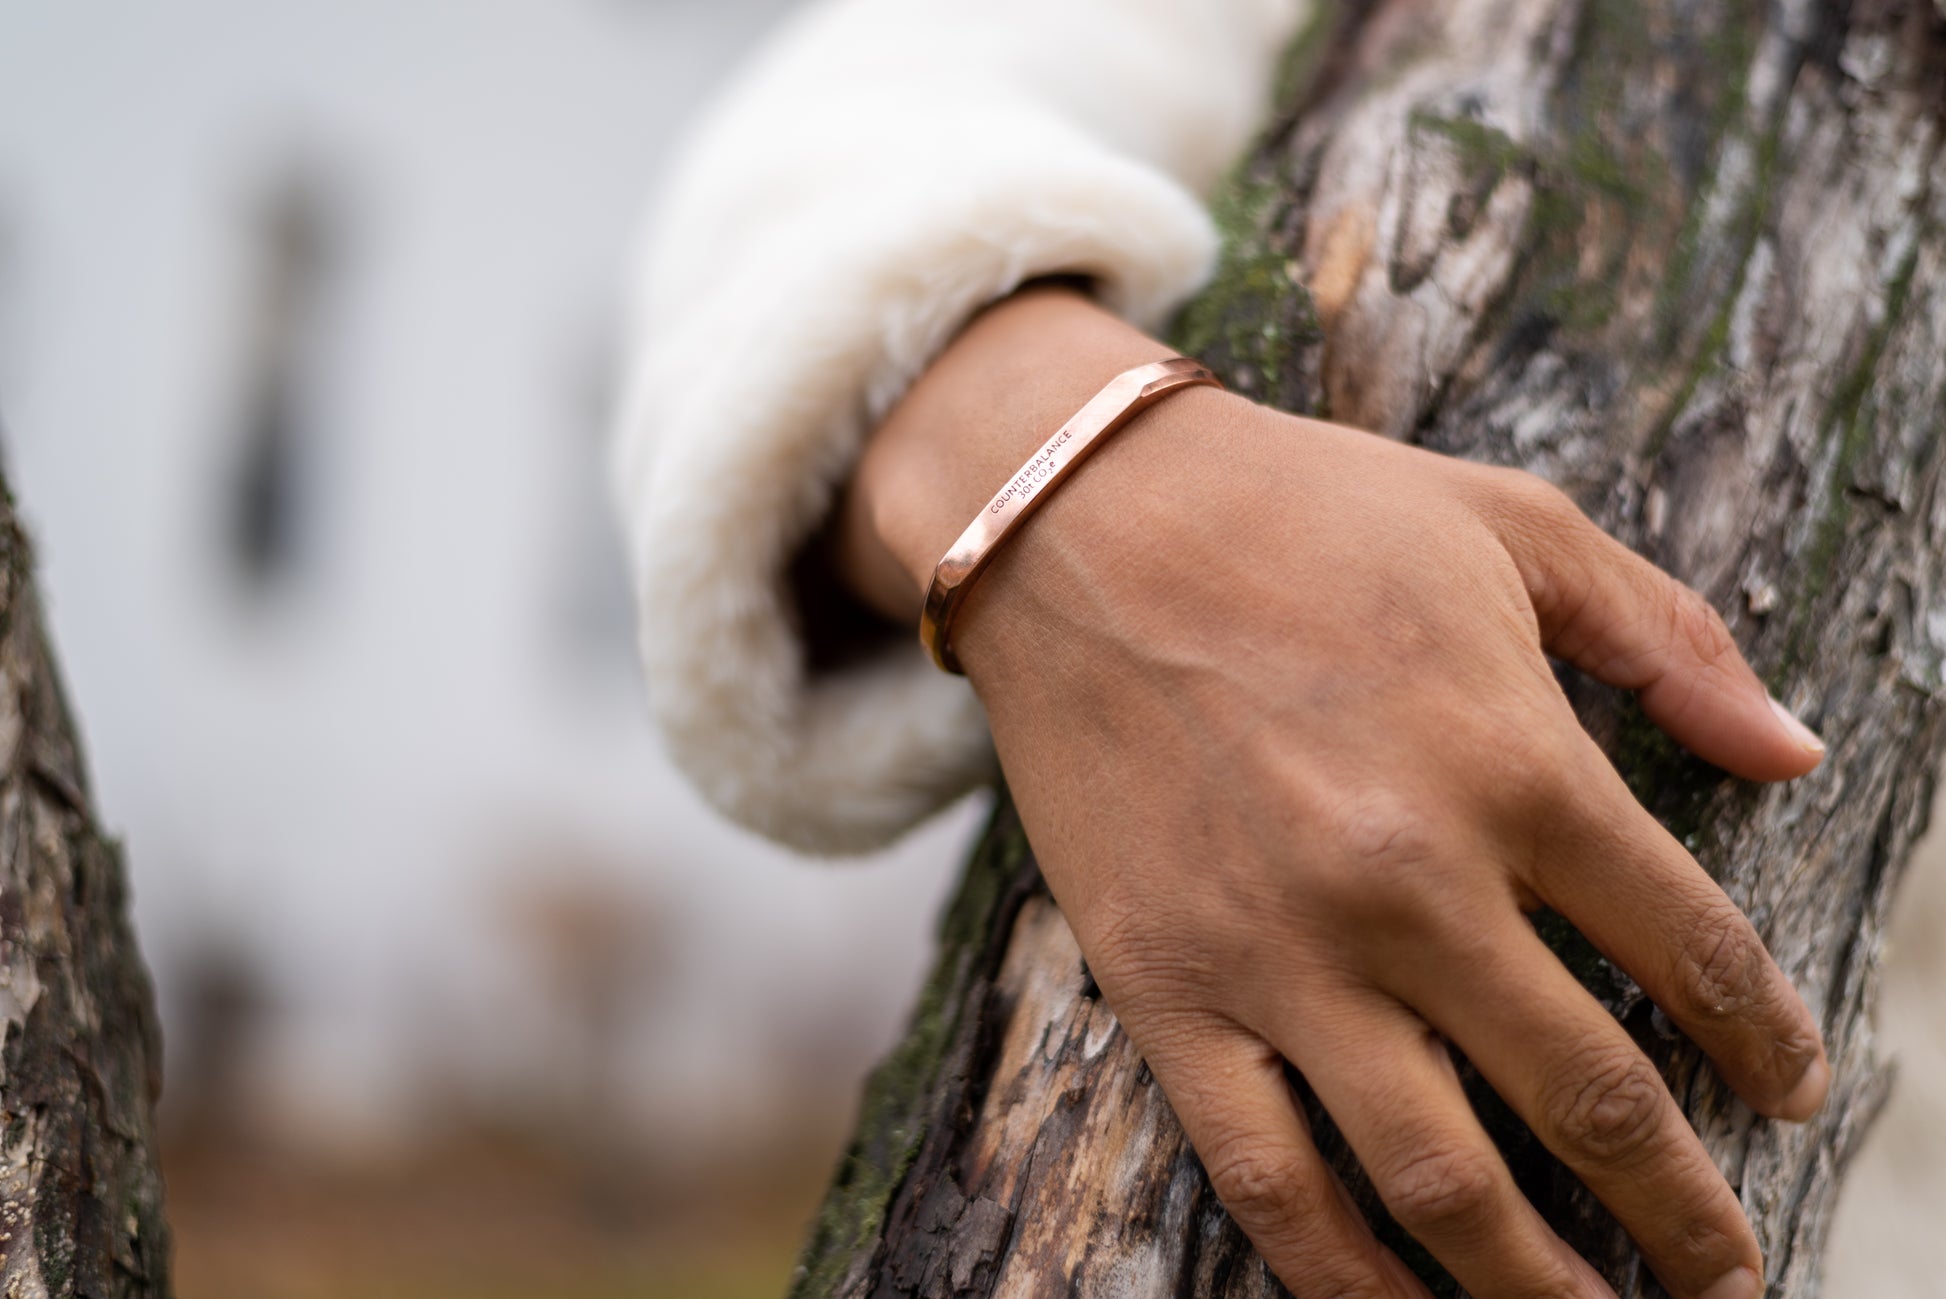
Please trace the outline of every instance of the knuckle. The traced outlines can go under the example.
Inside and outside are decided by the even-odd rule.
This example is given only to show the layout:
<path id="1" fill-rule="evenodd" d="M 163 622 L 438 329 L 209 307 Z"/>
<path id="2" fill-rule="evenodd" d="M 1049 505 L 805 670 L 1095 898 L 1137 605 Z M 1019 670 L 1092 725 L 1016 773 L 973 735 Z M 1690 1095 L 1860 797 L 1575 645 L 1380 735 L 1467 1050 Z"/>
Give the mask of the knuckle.
<path id="1" fill-rule="evenodd" d="M 1432 856 L 1434 837 L 1431 827 L 1425 816 L 1401 800 L 1388 796 L 1366 796 L 1348 803 L 1341 811 L 1336 828 L 1340 848 L 1354 861 L 1381 868 L 1416 866 Z"/>
<path id="2" fill-rule="evenodd" d="M 1824 1045 L 1821 1035 L 1807 1014 L 1794 1017 L 1791 1024 L 1777 1033 L 1772 1054 L 1773 1069 L 1781 1090 L 1787 1092 L 1801 1081 L 1811 1067 L 1824 1053 Z"/>
<path id="3" fill-rule="evenodd" d="M 1529 546 L 1555 549 L 1565 542 L 1578 543 L 1586 539 L 1586 534 L 1600 530 L 1568 494 L 1548 481 L 1525 471 L 1510 470 L 1501 487 L 1503 504 L 1499 507 L 1509 529 Z"/>
<path id="4" fill-rule="evenodd" d="M 1584 520 L 1585 516 L 1567 494 L 1545 479 L 1531 472 L 1517 468 L 1497 467 L 1490 472 L 1488 479 L 1503 508 L 1531 523 L 1558 523 Z"/>
<path id="5" fill-rule="evenodd" d="M 1669 609 L 1672 637 L 1689 646 L 1703 667 L 1718 667 L 1734 663 L 1740 656 L 1734 639 L 1722 617 L 1703 595 L 1681 582 L 1669 579 L 1670 600 Z"/>
<path id="6" fill-rule="evenodd" d="M 1490 783 L 1492 803 L 1513 824 L 1534 824 L 1553 821 L 1563 810 L 1580 806 L 1587 798 L 1587 783 L 1582 777 L 1587 762 L 1576 741 L 1586 743 L 1577 727 L 1570 736 L 1556 717 L 1535 707 L 1524 716 L 1509 709 L 1510 721 L 1481 765 L 1480 777 Z"/>
<path id="7" fill-rule="evenodd" d="M 1712 1212 L 1716 1206 L 1711 1205 L 1684 1215 L 1676 1226 L 1672 1239 L 1661 1244 L 1662 1255 L 1672 1260 L 1687 1273 L 1697 1275 L 1719 1275 L 1740 1264 L 1749 1264 L 1752 1247 L 1746 1230 L 1727 1229 L 1722 1218 Z"/>
<path id="8" fill-rule="evenodd" d="M 1090 969 L 1098 979 L 1114 985 L 1118 999 L 1131 1001 L 1169 994 L 1182 986 L 1188 968 L 1178 951 L 1169 926 L 1158 924 L 1139 908 L 1109 904 L 1091 910 L 1084 949 Z"/>
<path id="9" fill-rule="evenodd" d="M 1549 482 L 1529 472 L 1513 468 L 1481 466 L 1475 481 L 1479 486 L 1468 496 L 1474 509 L 1496 536 L 1516 553 L 1536 554 L 1553 548 L 1565 538 L 1571 538 L 1592 523 L 1569 496 Z"/>
<path id="10" fill-rule="evenodd" d="M 1669 1104 L 1663 1081 L 1649 1060 L 1632 1046 L 1603 1043 L 1572 1055 L 1543 1094 L 1541 1108 L 1559 1138 L 1586 1158 L 1608 1165 L 1630 1164 L 1657 1142 Z"/>
<path id="11" fill-rule="evenodd" d="M 1327 1247 L 1322 1218 L 1333 1210 L 1337 1192 L 1327 1172 L 1306 1169 L 1299 1161 L 1279 1157 L 1260 1140 L 1241 1133 L 1216 1146 L 1203 1163 L 1211 1185 L 1227 1210 L 1270 1260 L 1280 1264 L 1278 1270 L 1298 1299 L 1380 1299 L 1394 1292 L 1377 1269 Z"/>
<path id="12" fill-rule="evenodd" d="M 1745 1016 L 1761 999 L 1768 982 L 1768 962 L 1760 943 L 1741 915 L 1732 911 L 1715 911 L 1687 930 L 1677 951 L 1676 986 L 1681 1003 L 1671 1009 L 1694 1020 L 1709 1023 Z"/>
<path id="13" fill-rule="evenodd" d="M 1444 1147 L 1421 1152 L 1373 1179 L 1381 1197 L 1394 1216 L 1411 1231 L 1436 1236 L 1474 1230 L 1491 1217 L 1499 1196 L 1499 1171 L 1490 1156 L 1468 1147 Z"/>
<path id="14" fill-rule="evenodd" d="M 1325 847 L 1307 884 L 1329 910 L 1346 922 L 1385 931 L 1403 930 L 1418 932 L 1438 925 L 1447 881 L 1441 869 L 1440 837 L 1431 815 L 1390 793 L 1359 793 L 1343 798 L 1331 810 L 1320 840 Z"/>
<path id="15" fill-rule="evenodd" d="M 1256 1140 L 1240 1138 L 1220 1146 L 1204 1163 L 1210 1184 L 1233 1217 L 1246 1224 L 1261 1225 L 1307 1221 L 1325 1209 L 1324 1188 L 1292 1160 L 1278 1157 Z"/>
<path id="16" fill-rule="evenodd" d="M 1550 482 L 1528 472 L 1515 470 L 1517 498 L 1531 514 L 1539 520 L 1559 528 L 1578 528 L 1589 524 L 1587 517 L 1575 502 L 1563 491 Z"/>
<path id="17" fill-rule="evenodd" d="M 1140 924 L 1140 911 L 1136 908 L 1107 903 L 1098 905 L 1088 914 L 1087 947 L 1090 962 L 1097 966 L 1141 964 L 1153 959 L 1149 954 L 1155 945 L 1144 926 Z"/>

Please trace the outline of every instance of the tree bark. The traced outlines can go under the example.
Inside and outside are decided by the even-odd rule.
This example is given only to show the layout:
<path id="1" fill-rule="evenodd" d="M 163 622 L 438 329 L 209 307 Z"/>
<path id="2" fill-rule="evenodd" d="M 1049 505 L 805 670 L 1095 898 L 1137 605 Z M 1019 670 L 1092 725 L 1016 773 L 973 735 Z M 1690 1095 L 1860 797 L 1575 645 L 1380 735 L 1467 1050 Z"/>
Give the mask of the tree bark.
<path id="1" fill-rule="evenodd" d="M 1531 469 L 1571 492 L 1597 522 L 1710 597 L 1776 694 L 1824 733 L 1831 751 L 1818 773 L 1783 787 L 1737 783 L 1679 752 L 1621 695 L 1563 676 L 1572 701 L 1637 793 L 1747 910 L 1824 1025 L 1836 1076 L 1826 1109 L 1803 1127 L 1757 1120 L 1625 978 L 1556 917 L 1539 919 L 1553 946 L 1649 1052 L 1742 1199 L 1766 1253 L 1773 1296 L 1811 1297 L 1840 1176 L 1885 1092 L 1869 1019 L 1890 892 L 1927 813 L 1940 743 L 1946 636 L 1940 434 L 1946 419 L 1946 7 L 1929 0 L 1326 0 L 1288 55 L 1276 116 L 1219 197 L 1228 246 L 1217 281 L 1180 319 L 1176 341 L 1254 397 L 1467 457 Z M 797 1296 L 1257 1296 L 1283 1293 L 1217 1203 L 1163 1098 L 1095 990 L 1004 795 L 943 927 L 941 956 L 906 1039 L 878 1071 L 797 1275 Z M 1628 1298 L 1662 1294 L 1613 1220 L 1475 1078 L 1470 1090 L 1524 1187 L 1551 1222 Z M 1387 1239 L 1443 1294 L 1454 1286 L 1390 1224 L 1328 1120 L 1311 1105 L 1319 1138 Z"/>
<path id="2" fill-rule="evenodd" d="M 128 920 L 126 883 L 119 848 L 100 831 L 92 815 L 81 754 L 42 625 L 30 552 L 0 480 L 0 1021 L 5 1024 L 0 1069 L 0 1291 L 9 1299 L 167 1299 L 169 1238 L 164 1216 L 152 1116 L 160 1085 L 160 1051 L 152 989 Z"/>

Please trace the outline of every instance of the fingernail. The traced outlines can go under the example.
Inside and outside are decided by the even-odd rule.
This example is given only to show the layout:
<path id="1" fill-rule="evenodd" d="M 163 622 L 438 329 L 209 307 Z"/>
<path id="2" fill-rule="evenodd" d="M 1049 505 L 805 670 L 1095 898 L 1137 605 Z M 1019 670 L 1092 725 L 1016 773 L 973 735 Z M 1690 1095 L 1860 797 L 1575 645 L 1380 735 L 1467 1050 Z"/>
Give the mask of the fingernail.
<path id="1" fill-rule="evenodd" d="M 1831 1069 L 1827 1059 L 1821 1056 L 1806 1069 L 1804 1074 L 1783 1100 L 1779 1112 L 1782 1117 L 1795 1121 L 1801 1121 L 1810 1117 L 1820 1108 L 1826 1095 L 1831 1077 Z"/>
<path id="2" fill-rule="evenodd" d="M 1761 1299 L 1764 1289 L 1762 1278 L 1755 1271 L 1740 1267 L 1721 1277 L 1698 1295 L 1695 1299 Z"/>
<path id="3" fill-rule="evenodd" d="M 1827 749 L 1821 738 L 1774 697 L 1769 700 L 1774 713 L 1799 746 L 1809 752 L 1823 754 Z"/>

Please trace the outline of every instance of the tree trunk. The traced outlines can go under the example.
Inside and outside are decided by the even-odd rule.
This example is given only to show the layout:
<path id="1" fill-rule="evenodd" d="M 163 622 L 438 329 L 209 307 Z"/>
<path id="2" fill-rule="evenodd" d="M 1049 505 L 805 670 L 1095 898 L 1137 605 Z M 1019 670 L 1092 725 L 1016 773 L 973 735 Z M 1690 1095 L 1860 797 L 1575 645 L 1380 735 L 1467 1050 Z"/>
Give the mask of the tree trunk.
<path id="1" fill-rule="evenodd" d="M 0 1290 L 9 1299 L 167 1299 L 169 1248 L 152 1121 L 160 1084 L 160 1051 L 151 986 L 129 924 L 120 849 L 102 834 L 90 811 L 82 757 L 44 634 L 27 545 L 0 481 L 0 1022 L 5 1022 L 0 1067 Z"/>
<path id="2" fill-rule="evenodd" d="M 1748 912 L 1823 1023 L 1836 1075 L 1825 1110 L 1801 1128 L 1754 1119 L 1637 990 L 1555 917 L 1540 921 L 1555 948 L 1649 1051 L 1750 1213 L 1778 1296 L 1811 1297 L 1840 1176 L 1886 1089 L 1868 1022 L 1890 889 L 1926 816 L 1941 737 L 1946 632 L 1940 435 L 1946 416 L 1946 9 L 1930 0 L 1326 0 L 1289 54 L 1277 115 L 1217 204 L 1229 241 L 1219 280 L 1180 320 L 1177 340 L 1245 393 L 1457 455 L 1529 468 L 1568 490 L 1600 524 L 1710 597 L 1775 693 L 1826 735 L 1831 753 L 1818 773 L 1783 787 L 1738 783 L 1680 753 L 1619 694 L 1564 678 L 1577 710 L 1639 794 Z M 1165 1102 L 1094 989 L 1004 797 L 944 926 L 941 955 L 908 1035 L 869 1083 L 857 1134 L 824 1204 L 797 1279 L 799 1296 L 1250 1296 L 1283 1293 L 1218 1205 Z M 1612 1219 L 1475 1079 L 1475 1099 L 1529 1196 L 1626 1298 L 1661 1293 Z M 1441 1293 L 1453 1285 L 1387 1221 L 1341 1141 L 1312 1105 L 1320 1140 L 1387 1238 Z"/>

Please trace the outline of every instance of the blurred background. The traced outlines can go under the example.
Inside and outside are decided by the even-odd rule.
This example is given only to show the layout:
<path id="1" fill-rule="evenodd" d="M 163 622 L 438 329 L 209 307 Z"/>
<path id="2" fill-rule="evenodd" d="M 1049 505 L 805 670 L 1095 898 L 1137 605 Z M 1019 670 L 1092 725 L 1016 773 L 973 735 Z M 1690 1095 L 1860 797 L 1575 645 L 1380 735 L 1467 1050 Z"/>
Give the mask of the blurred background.
<path id="1" fill-rule="evenodd" d="M 894 1039 L 926 962 L 932 918 L 980 809 L 964 807 L 882 860 L 808 865 L 726 826 L 701 807 L 657 752 L 639 697 L 628 596 L 601 465 L 621 272 L 675 132 L 735 58 L 786 7 L 782 0 L 178 0 L 168 5 L 0 0 L 0 407 L 9 472 L 39 549 L 54 635 L 88 744 L 104 819 L 128 841 L 139 931 L 165 1013 L 169 1182 L 184 1296 L 775 1295 L 845 1132 L 861 1069 Z"/>
<path id="2" fill-rule="evenodd" d="M 726 826 L 701 807 L 654 748 L 632 661 L 630 605 L 601 473 L 619 289 L 631 237 L 681 126 L 786 0 L 176 0 L 168 5 L 0 0 L 0 412 L 10 475 L 39 548 L 54 634 L 89 747 L 103 816 L 128 842 L 139 932 L 161 996 L 167 1042 L 166 1167 L 185 1299 L 775 1296 L 847 1129 L 861 1073 L 895 1037 L 927 960 L 932 920 L 983 808 L 965 804 L 878 860 L 810 865 Z M 1894 1036 L 1926 1076 L 1946 1067 L 1946 1044 L 1917 1012 L 1946 980 L 1936 939 L 1919 932 L 1893 977 Z M 1939 1194 L 1946 1128 L 1907 1085 L 1899 1141 L 1865 1171 L 1889 1195 Z M 1846 1225 L 1839 1258 L 1897 1259 L 1893 1223 Z M 1937 851 L 1921 887 L 1941 893 Z"/>

